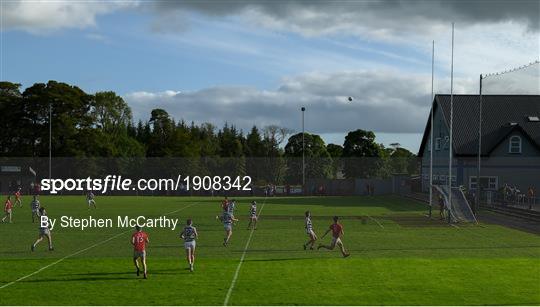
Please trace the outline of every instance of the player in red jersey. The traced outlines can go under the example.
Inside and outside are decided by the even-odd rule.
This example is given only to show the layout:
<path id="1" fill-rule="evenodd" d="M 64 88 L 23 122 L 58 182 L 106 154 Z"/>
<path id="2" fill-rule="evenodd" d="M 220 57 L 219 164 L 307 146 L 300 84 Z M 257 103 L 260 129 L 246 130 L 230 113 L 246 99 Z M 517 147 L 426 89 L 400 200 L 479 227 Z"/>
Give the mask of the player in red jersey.
<path id="1" fill-rule="evenodd" d="M 346 251 L 342 242 L 341 239 L 344 233 L 343 230 L 343 226 L 337 221 L 339 220 L 338 216 L 334 216 L 333 218 L 334 222 L 325 233 L 321 238 L 321 239 L 325 237 L 331 230 L 332 232 L 332 237 L 333 235 L 332 241 L 330 246 L 326 246 L 321 244 L 319 244 L 318 249 L 323 248 L 327 249 L 332 250 L 334 249 L 336 244 L 340 247 L 343 257 L 348 257 L 350 254 Z"/>
<path id="2" fill-rule="evenodd" d="M 221 214 L 216 216 L 216 220 L 220 220 L 218 221 L 223 222 L 223 216 L 225 212 L 228 212 L 229 208 L 229 201 L 227 196 L 226 195 L 224 199 L 221 203 L 222 212 Z"/>
<path id="3" fill-rule="evenodd" d="M 13 222 L 12 221 L 12 210 L 13 206 L 11 200 L 11 196 L 7 196 L 7 200 L 6 200 L 4 208 L 5 215 L 2 219 L 2 222 L 5 222 L 6 219 L 9 218 L 9 223 Z"/>
<path id="4" fill-rule="evenodd" d="M 140 269 L 138 261 L 140 258 L 143 268 L 144 279 L 148 278 L 147 277 L 146 253 L 145 249 L 146 245 L 149 241 L 148 235 L 143 231 L 142 231 L 141 227 L 137 225 L 135 234 L 133 233 L 131 242 L 134 247 L 134 251 L 133 260 L 135 266 L 137 270 L 136 273 L 138 277 L 140 273 Z"/>
<path id="5" fill-rule="evenodd" d="M 21 189 L 22 188 L 20 188 L 15 192 L 14 196 L 15 194 L 15 202 L 14 206 L 19 205 L 19 207 L 22 207 Z"/>
<path id="6" fill-rule="evenodd" d="M 229 202 L 228 197 L 225 197 L 221 204 L 222 208 L 223 211 L 227 211 L 228 209 Z"/>

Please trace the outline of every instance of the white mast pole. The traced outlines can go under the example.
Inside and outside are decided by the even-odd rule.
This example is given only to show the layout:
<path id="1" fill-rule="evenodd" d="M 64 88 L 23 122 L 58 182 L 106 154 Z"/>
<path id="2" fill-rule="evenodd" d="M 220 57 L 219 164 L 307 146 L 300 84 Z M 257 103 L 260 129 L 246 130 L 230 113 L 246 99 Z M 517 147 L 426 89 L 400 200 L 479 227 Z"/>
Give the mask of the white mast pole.
<path id="1" fill-rule="evenodd" d="M 453 68 L 454 62 L 453 64 L 454 58 L 454 23 L 452 23 L 452 36 L 451 67 L 451 73 L 450 96 L 450 116 L 449 139 L 449 160 L 448 183 L 448 189 L 449 193 L 448 198 L 449 205 L 450 207 L 448 211 L 448 221 L 451 221 L 450 215 L 451 211 L 450 212 L 452 197 L 452 170 L 453 148 Z"/>
<path id="2" fill-rule="evenodd" d="M 483 108 L 482 101 L 482 83 L 483 77 L 480 73 L 479 94 L 479 127 L 478 136 L 479 140 L 478 145 L 478 153 L 477 160 L 478 158 L 477 173 L 476 195 L 474 211 L 475 216 L 479 207 L 481 194 L 480 176 L 481 174 L 481 160 L 482 138 L 482 106 Z"/>
<path id="3" fill-rule="evenodd" d="M 433 150 L 434 128 L 434 102 L 433 104 L 434 96 L 433 98 L 434 92 L 434 39 L 432 42 L 432 61 L 431 92 L 431 105 L 432 103 L 431 109 L 430 120 L 431 124 L 430 131 L 431 136 L 430 141 L 430 180 L 429 188 L 430 186 L 429 197 L 429 206 L 430 204 L 429 213 L 430 218 L 432 214 L 433 202 Z"/>

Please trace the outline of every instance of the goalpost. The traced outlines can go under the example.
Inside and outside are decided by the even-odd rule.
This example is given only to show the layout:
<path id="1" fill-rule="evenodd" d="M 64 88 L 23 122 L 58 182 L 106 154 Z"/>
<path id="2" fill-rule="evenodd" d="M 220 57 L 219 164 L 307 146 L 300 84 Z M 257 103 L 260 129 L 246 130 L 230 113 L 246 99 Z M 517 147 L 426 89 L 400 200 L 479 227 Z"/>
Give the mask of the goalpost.
<path id="1" fill-rule="evenodd" d="M 437 192 L 443 196 L 444 201 L 446 210 L 448 215 L 449 222 L 466 222 L 477 223 L 477 220 L 468 201 L 461 188 L 457 187 L 452 187 L 449 193 L 448 185 L 435 185 L 433 186 L 437 191 Z"/>

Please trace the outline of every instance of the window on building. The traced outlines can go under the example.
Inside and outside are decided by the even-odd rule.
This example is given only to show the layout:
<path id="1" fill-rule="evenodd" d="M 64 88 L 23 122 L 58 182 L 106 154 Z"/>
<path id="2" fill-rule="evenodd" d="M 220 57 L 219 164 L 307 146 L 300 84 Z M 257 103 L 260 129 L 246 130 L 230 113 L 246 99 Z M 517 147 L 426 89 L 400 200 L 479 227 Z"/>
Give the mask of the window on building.
<path id="1" fill-rule="evenodd" d="M 477 179 L 478 178 L 470 176 L 472 177 L 469 178 L 469 189 L 474 190 L 478 189 L 477 188 Z"/>
<path id="2" fill-rule="evenodd" d="M 491 190 L 497 190 L 498 188 L 498 178 L 496 177 L 491 177 L 487 180 L 489 180 L 489 183 L 488 188 Z"/>
<path id="3" fill-rule="evenodd" d="M 445 136 L 444 141 L 444 149 L 448 149 L 449 147 L 449 136 Z"/>
<path id="4" fill-rule="evenodd" d="M 522 151 L 522 142 L 521 137 L 517 136 L 513 136 L 510 138 L 509 147 L 509 153 L 514 154 L 520 154 Z"/>
<path id="5" fill-rule="evenodd" d="M 441 149 L 441 139 L 440 137 L 435 139 L 435 143 L 434 145 L 436 146 L 434 146 L 437 151 Z"/>
<path id="6" fill-rule="evenodd" d="M 498 177 L 490 176 L 481 176 L 480 179 L 480 184 L 482 188 L 482 189 L 487 190 L 493 190 L 493 191 L 498 189 Z M 470 177 L 469 178 L 469 188 L 472 189 L 477 189 L 477 178 L 476 176 L 472 176 Z"/>

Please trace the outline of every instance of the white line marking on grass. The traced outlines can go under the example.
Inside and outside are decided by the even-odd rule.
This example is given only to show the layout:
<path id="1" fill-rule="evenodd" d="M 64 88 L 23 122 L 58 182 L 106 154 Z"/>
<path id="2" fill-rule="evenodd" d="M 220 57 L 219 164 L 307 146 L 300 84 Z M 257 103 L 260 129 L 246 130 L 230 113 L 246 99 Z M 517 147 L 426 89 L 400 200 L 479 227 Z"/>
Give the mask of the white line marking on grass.
<path id="1" fill-rule="evenodd" d="M 193 206 L 199 203 L 200 202 L 196 202 L 176 210 L 163 214 L 164 215 L 169 215 L 183 210 Z"/>
<path id="2" fill-rule="evenodd" d="M 57 260 L 29 274 L 19 278 L 18 279 L 8 283 L 1 286 L 0 285 L 0 289 L 3 289 L 9 286 L 26 279 L 39 273 L 44 270 L 57 264 L 67 259 L 82 253 L 93 248 L 106 243 L 130 231 L 132 229 L 127 229 L 129 230 L 124 231 L 113 236 L 103 241 L 101 241 L 90 246 L 73 253 Z M 165 215 L 171 214 L 185 209 L 191 207 L 197 203 L 192 203 L 194 204 L 189 205 L 168 213 L 165 213 Z"/>
<path id="3" fill-rule="evenodd" d="M 71 254 L 64 257 L 54 262 L 39 269 L 32 273 L 22 277 L 14 281 L 8 283 L 4 285 L 0 286 L 0 289 L 2 289 L 23 280 L 36 274 L 48 268 L 61 262 L 66 259 L 70 258 L 86 251 L 90 249 L 105 243 L 114 239 L 119 236 L 124 234 L 130 230 L 125 231 L 107 239 L 107 240 L 102 241 L 83 249 Z"/>
<path id="4" fill-rule="evenodd" d="M 384 226 L 379 222 L 375 219 L 369 215 L 367 215 L 367 217 L 376 222 L 380 227 L 384 229 Z"/>
<path id="5" fill-rule="evenodd" d="M 227 292 L 223 306 L 227 306 L 231 295 L 235 285 L 242 265 L 254 232 L 254 228 L 252 228 L 244 249 L 238 265 L 229 288 Z M 266 201 L 266 196 L 265 198 L 257 216 L 257 218 L 260 216 L 263 209 Z"/>

